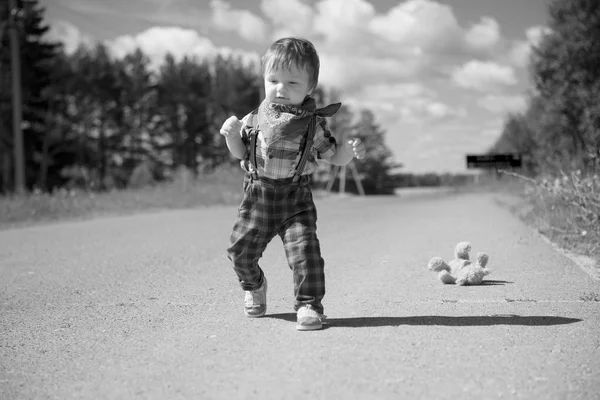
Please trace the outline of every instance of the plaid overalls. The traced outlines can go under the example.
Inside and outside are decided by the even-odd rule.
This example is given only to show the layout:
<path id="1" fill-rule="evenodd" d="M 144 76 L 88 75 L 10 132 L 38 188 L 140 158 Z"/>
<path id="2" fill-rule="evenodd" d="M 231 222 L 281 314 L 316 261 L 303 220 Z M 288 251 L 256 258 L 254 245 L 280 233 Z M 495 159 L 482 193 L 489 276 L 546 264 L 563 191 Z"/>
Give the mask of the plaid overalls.
<path id="1" fill-rule="evenodd" d="M 233 229 L 227 251 L 243 290 L 255 290 L 263 286 L 264 274 L 258 263 L 269 242 L 278 234 L 282 239 L 288 263 L 293 275 L 296 310 L 306 304 L 311 304 L 317 312 L 324 313 L 321 301 L 325 294 L 324 260 L 321 256 L 320 247 L 316 232 L 317 213 L 313 200 L 308 174 L 303 174 L 304 167 L 308 159 L 316 128 L 317 116 L 326 117 L 333 115 L 341 106 L 338 102 L 322 109 L 304 110 L 292 120 L 295 127 L 303 123 L 305 127 L 299 150 L 301 155 L 292 177 L 280 179 L 271 179 L 258 174 L 259 169 L 256 160 L 256 137 L 261 128 L 260 108 L 252 113 L 247 125 L 250 141 L 246 159 L 241 162 L 246 165 L 246 173 L 243 184 L 244 196 Z"/>

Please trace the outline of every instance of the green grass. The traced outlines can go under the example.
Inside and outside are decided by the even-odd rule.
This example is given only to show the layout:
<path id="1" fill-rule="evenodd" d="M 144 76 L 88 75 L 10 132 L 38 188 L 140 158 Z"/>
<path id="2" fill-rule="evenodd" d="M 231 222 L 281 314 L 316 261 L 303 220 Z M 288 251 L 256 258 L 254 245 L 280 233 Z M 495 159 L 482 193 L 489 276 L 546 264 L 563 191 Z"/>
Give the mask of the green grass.
<path id="1" fill-rule="evenodd" d="M 544 234 L 562 247 L 600 260 L 600 177 L 596 175 L 584 177 L 577 171 L 557 177 L 543 177 L 529 183 L 526 189 L 526 193 L 532 203 L 532 211 L 525 217 Z"/>
<path id="2" fill-rule="evenodd" d="M 104 192 L 96 192 L 77 190 L 60 190 L 53 193 L 33 193 L 22 196 L 10 196 L 0 197 L 0 229 L 49 222 L 80 219 L 104 216 L 125 215 L 145 211 L 188 208 L 206 206 L 239 204 L 242 197 L 242 173 L 237 169 L 223 169 L 194 179 L 190 177 L 178 177 L 170 182 L 139 189 L 115 190 Z"/>
<path id="3" fill-rule="evenodd" d="M 504 171 L 499 178 L 488 178 L 478 185 L 480 189 L 497 193 L 501 195 L 508 195 L 517 200 L 508 204 L 511 211 L 525 222 L 562 248 L 600 261 L 600 176 L 596 175 L 582 176 L 581 172 L 564 173 L 559 176 L 542 176 L 534 179 L 516 173 Z"/>

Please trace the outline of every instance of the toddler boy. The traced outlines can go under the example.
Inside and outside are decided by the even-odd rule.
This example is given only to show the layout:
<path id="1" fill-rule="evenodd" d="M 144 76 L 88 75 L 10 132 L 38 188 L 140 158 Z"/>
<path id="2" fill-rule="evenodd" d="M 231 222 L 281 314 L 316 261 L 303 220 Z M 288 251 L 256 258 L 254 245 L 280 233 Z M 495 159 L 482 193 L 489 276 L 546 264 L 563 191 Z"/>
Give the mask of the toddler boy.
<path id="1" fill-rule="evenodd" d="M 232 232 L 227 252 L 245 295 L 244 312 L 249 317 L 265 316 L 267 305 L 267 280 L 258 262 L 269 242 L 278 234 L 282 239 L 288 263 L 293 275 L 298 330 L 317 330 L 322 328 L 323 314 L 322 299 L 325 293 L 324 263 L 316 233 L 317 215 L 308 178 L 317 168 L 317 159 L 323 159 L 335 165 L 347 165 L 353 157 L 362 158 L 365 153 L 364 144 L 357 140 L 338 143 L 327 128 L 325 117 L 333 116 L 340 107 L 340 102 L 317 110 L 315 101 L 310 95 L 317 85 L 320 65 L 319 57 L 311 42 L 297 38 L 284 38 L 273 43 L 262 58 L 265 98 L 258 108 L 240 120 L 234 115 L 227 119 L 220 130 L 231 153 L 241 160 L 242 167 L 246 172 L 243 185 L 244 195 Z"/>

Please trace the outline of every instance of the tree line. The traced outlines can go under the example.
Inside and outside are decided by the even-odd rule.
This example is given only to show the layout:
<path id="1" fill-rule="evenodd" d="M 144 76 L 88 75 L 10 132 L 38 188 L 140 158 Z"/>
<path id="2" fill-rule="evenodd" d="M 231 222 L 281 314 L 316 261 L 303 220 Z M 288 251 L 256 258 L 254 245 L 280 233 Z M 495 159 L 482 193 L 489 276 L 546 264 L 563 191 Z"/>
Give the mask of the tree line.
<path id="1" fill-rule="evenodd" d="M 106 45 L 99 43 L 92 47 L 81 46 L 73 53 L 67 54 L 62 43 L 49 41 L 46 37 L 49 27 L 44 21 L 44 9 L 36 0 L 21 19 L 20 28 L 23 112 L 23 130 L 26 188 L 47 191 L 66 186 L 100 190 L 144 184 L 135 177 L 152 175 L 150 181 L 166 180 L 177 168 L 187 168 L 195 174 L 211 171 L 222 165 L 236 165 L 218 131 L 223 121 L 231 114 L 241 117 L 259 105 L 261 98 L 262 79 L 257 65 L 245 63 L 240 57 L 220 55 L 210 59 L 184 58 L 178 60 L 168 53 L 157 69 L 152 67 L 150 58 L 140 48 L 121 58 L 113 57 Z M 332 131 L 362 138 L 367 146 L 367 157 L 356 161 L 357 169 L 368 183 L 369 192 L 376 192 L 385 186 L 390 177 L 389 171 L 397 166 L 385 141 L 385 131 L 381 129 L 371 110 L 361 110 L 357 119 L 343 106 L 331 121 Z M 0 43 L 0 193 L 10 193 L 14 187 L 14 178 L 10 46 L 5 34 Z M 336 101 L 338 96 L 334 91 L 319 86 L 316 95 L 319 104 Z M 1 7 L 0 21 L 8 20 L 7 7 Z"/>
<path id="2" fill-rule="evenodd" d="M 114 58 L 104 44 L 80 48 L 70 55 L 65 52 L 62 43 L 46 40 L 49 27 L 44 21 L 44 9 L 34 0 L 19 22 L 23 110 L 23 129 L 26 187 L 49 191 L 68 185 L 97 190 L 135 185 L 141 167 L 152 180 L 167 179 L 174 170 L 183 167 L 195 173 L 209 171 L 221 165 L 235 164 L 218 132 L 221 123 L 231 114 L 242 116 L 257 106 L 261 98 L 261 78 L 257 65 L 249 65 L 234 56 L 221 56 L 208 60 L 189 58 L 176 59 L 171 55 L 166 55 L 158 70 L 152 69 L 149 57 L 138 49 L 121 58 Z M 600 3 L 594 0 L 554 0 L 548 9 L 548 32 L 531 53 L 529 69 L 532 86 L 525 112 L 507 115 L 501 136 L 490 149 L 491 153 L 522 153 L 525 172 L 532 175 L 578 169 L 589 174 L 600 171 L 600 24 Z M 385 133 L 370 110 L 360 110 L 356 116 L 343 106 L 331 122 L 333 131 L 362 138 L 368 147 L 366 159 L 354 161 L 369 193 L 382 193 L 401 185 L 399 175 L 394 176 L 389 172 L 398 166 L 385 142 Z M 7 28 L 8 12 L 7 0 L 0 0 L 0 195 L 14 190 L 14 171 L 12 118 L 11 57 Z M 336 101 L 339 95 L 321 86 L 315 95 L 320 104 Z"/>
<path id="3" fill-rule="evenodd" d="M 531 175 L 548 174 L 579 170 L 586 174 L 600 173 L 600 3 L 596 0 L 554 0 L 548 7 L 548 31 L 532 52 L 529 65 L 532 88 L 527 108 L 524 112 L 507 115 L 501 136 L 489 152 L 513 152 L 523 154 L 524 171 Z"/>

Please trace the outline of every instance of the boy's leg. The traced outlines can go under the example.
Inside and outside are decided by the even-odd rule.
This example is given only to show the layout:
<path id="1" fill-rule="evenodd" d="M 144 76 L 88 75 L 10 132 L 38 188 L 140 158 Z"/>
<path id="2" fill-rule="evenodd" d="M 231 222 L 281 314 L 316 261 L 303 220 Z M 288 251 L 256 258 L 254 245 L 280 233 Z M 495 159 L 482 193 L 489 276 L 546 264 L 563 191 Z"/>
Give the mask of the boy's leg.
<path id="1" fill-rule="evenodd" d="M 300 197 L 295 201 L 300 210 L 292 216 L 284 225 L 279 233 L 282 239 L 289 266 L 292 270 L 294 278 L 295 306 L 296 310 L 306 305 L 311 305 L 314 310 L 320 314 L 323 314 L 323 307 L 321 302 L 325 294 L 324 260 L 321 256 L 320 245 L 316 233 L 316 225 L 317 217 L 315 207 L 308 187 L 304 187 L 299 190 Z M 302 191 L 309 191 L 309 193 L 302 195 Z"/>
<path id="2" fill-rule="evenodd" d="M 270 215 L 267 211 L 261 188 L 249 181 L 244 181 L 244 187 L 245 191 L 243 199 L 238 211 L 238 215 L 230 239 L 230 245 L 227 249 L 228 257 L 231 261 L 235 272 L 238 277 L 242 290 L 251 291 L 261 288 L 264 282 L 264 274 L 258 263 L 267 245 L 274 235 L 274 229 L 270 228 L 273 224 L 270 220 Z"/>

